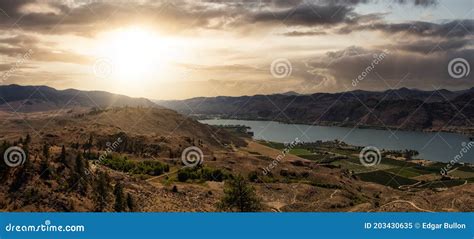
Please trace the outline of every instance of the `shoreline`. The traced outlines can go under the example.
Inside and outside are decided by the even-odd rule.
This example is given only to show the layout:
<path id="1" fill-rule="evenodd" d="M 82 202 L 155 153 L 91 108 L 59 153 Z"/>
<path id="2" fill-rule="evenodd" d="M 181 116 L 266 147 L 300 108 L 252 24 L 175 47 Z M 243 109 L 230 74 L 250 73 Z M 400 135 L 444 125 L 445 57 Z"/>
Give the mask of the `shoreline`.
<path id="1" fill-rule="evenodd" d="M 415 147 L 410 148 L 409 146 L 405 147 L 394 147 L 390 148 L 389 146 L 378 146 L 379 150 L 397 152 L 411 151 L 415 151 L 419 155 L 413 156 L 412 160 L 423 161 L 427 161 L 424 163 L 436 163 L 449 164 L 452 160 L 452 158 L 446 158 L 446 160 L 438 160 L 428 157 L 423 150 Z M 224 125 L 219 123 L 215 124 L 209 124 L 218 127 L 224 127 L 222 126 L 235 127 L 240 126 L 246 128 L 247 134 L 251 136 L 252 140 L 259 141 L 263 139 L 254 138 L 253 136 L 255 132 L 247 131 L 251 128 L 244 124 L 233 124 L 229 122 Z M 338 140 L 349 146 L 361 148 L 371 145 L 370 143 L 360 144 L 347 142 L 346 140 L 342 141 L 339 138 L 334 140 Z M 410 133 L 419 133 L 436 134 L 436 132 L 428 131 L 417 131 L 399 130 L 399 132 Z M 323 127 L 331 127 L 350 128 L 348 127 L 332 125 L 320 125 L 298 124 L 301 125 L 316 127 L 318 126 Z M 312 140 L 303 143 L 322 142 L 332 142 L 334 139 L 311 139 Z M 243 120 L 241 119 L 233 119 L 215 118 L 210 119 L 206 119 L 198 120 L 202 123 L 206 124 L 205 120 Z M 467 142 L 471 141 L 468 136 L 462 134 L 451 132 L 442 132 L 444 133 L 453 134 L 458 136 L 465 137 Z M 359 127 L 356 129 L 360 129 L 387 131 L 387 129 L 373 128 L 363 128 Z M 285 125 L 292 125 L 290 124 L 276 121 L 266 121 Z M 468 165 L 473 165 L 473 162 L 459 162 Z M 266 140 L 267 142 L 284 143 L 278 141 Z M 249 121 L 265 121 L 267 120 L 246 120 Z"/>
<path id="2" fill-rule="evenodd" d="M 331 122 L 321 121 L 318 123 L 306 123 L 303 121 L 288 122 L 275 120 L 265 119 L 246 118 L 234 117 L 198 117 L 189 116 L 199 121 L 208 120 L 234 120 L 257 121 L 265 121 L 278 123 L 288 125 L 294 124 L 295 125 L 314 126 L 331 127 L 352 128 L 363 129 L 384 130 L 388 130 L 386 129 L 408 132 L 433 133 L 451 133 L 460 135 L 464 136 L 468 138 L 472 141 L 474 141 L 474 129 L 460 129 L 458 128 L 454 129 L 436 130 L 435 128 L 417 129 L 399 128 L 395 126 L 385 126 L 353 124 L 347 124 L 335 122 Z M 462 132 L 467 130 L 472 133 Z"/>

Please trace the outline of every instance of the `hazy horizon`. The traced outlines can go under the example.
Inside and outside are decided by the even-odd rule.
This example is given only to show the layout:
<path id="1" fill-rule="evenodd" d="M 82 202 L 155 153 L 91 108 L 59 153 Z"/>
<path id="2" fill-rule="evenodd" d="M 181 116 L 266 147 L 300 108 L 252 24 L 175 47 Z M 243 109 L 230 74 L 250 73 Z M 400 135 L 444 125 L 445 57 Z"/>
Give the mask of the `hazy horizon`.
<path id="1" fill-rule="evenodd" d="M 1 86 L 12 86 L 14 85 L 26 87 L 49 87 L 59 91 L 70 90 L 76 90 L 90 92 L 98 91 L 100 92 L 104 92 L 136 98 L 145 98 L 154 101 L 177 101 L 191 99 L 195 98 L 210 97 L 239 97 L 252 96 L 259 95 L 259 93 L 254 94 L 232 95 L 227 95 L 205 96 L 194 96 L 189 98 L 175 99 L 172 98 L 168 99 L 162 99 L 154 97 L 136 96 L 126 94 L 118 92 L 114 92 L 106 90 L 92 89 L 70 88 L 57 88 L 52 86 L 44 85 L 29 85 L 13 84 L 8 85 L 0 85 Z M 268 95 L 280 94 L 295 93 L 301 95 L 305 95 L 322 93 L 333 94 L 348 92 L 351 91 L 321 92 L 308 92 L 302 93 L 294 91 L 288 91 L 284 92 L 277 92 L 271 93 Z M 395 88 L 380 90 L 363 90 L 361 91 L 374 92 L 384 92 L 388 90 L 399 90 L 404 89 L 420 91 L 429 91 L 426 90 L 415 88 L 399 87 L 401 88 Z M 467 88 L 458 90 L 452 90 L 452 92 L 468 90 L 473 89 L 474 87 Z M 449 89 L 440 88 L 442 89 L 434 89 L 433 91 L 447 90 Z M 356 91 L 359 89 L 351 90 L 352 91 Z"/>

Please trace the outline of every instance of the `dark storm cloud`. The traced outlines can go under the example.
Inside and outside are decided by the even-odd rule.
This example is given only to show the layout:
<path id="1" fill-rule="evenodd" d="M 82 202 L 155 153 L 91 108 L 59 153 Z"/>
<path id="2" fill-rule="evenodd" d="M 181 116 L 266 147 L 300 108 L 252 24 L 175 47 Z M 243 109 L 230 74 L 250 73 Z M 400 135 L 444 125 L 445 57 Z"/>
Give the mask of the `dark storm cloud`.
<path id="1" fill-rule="evenodd" d="M 19 13 L 18 12 L 20 8 L 21 7 L 28 3 L 32 3 L 36 1 L 33 0 L 2 0 L 0 3 L 0 15 L 3 13 L 5 13 L 11 17 L 17 17 Z"/>
<path id="2" fill-rule="evenodd" d="M 363 25 L 349 25 L 344 27 L 340 29 L 340 33 L 349 33 L 353 31 L 368 30 L 372 30 L 381 31 L 388 34 L 393 34 L 400 33 L 418 36 L 429 37 L 466 37 L 464 36 L 474 35 L 474 20 L 470 19 L 460 19 L 443 23 L 437 24 L 439 23 L 423 22 L 419 21 L 415 22 L 399 23 L 394 24 L 390 23 L 378 23 Z"/>
<path id="3" fill-rule="evenodd" d="M 91 36 L 105 29 L 135 22 L 140 22 L 156 27 L 165 32 L 175 32 L 183 30 L 194 30 L 204 28 L 218 28 L 242 19 L 245 14 L 251 11 L 246 4 L 230 3 L 221 4 L 218 0 L 213 2 L 207 1 L 202 2 L 179 0 L 175 1 L 152 1 L 148 2 L 138 1 L 85 1 L 87 4 L 75 5 L 67 5 L 60 1 L 43 1 L 53 8 L 56 12 L 31 12 L 23 15 L 20 10 L 24 4 L 9 4 L 6 11 L 8 15 L 0 15 L 0 29 L 7 30 L 22 30 L 45 34 L 74 34 L 84 36 Z M 26 1 L 23 3 L 31 3 L 32 1 Z M 0 2 L 0 9 L 4 3 Z"/>
<path id="4" fill-rule="evenodd" d="M 330 88 L 334 90 L 354 87 L 369 90 L 378 90 L 390 87 L 406 87 L 424 89 L 432 89 L 433 85 L 437 85 L 448 86 L 452 88 L 457 88 L 470 87 L 474 86 L 474 78 L 471 74 L 468 79 L 462 80 L 455 80 L 450 77 L 448 73 L 448 63 L 455 58 L 464 58 L 470 63 L 474 62 L 474 49 L 464 49 L 438 52 L 434 52 L 430 54 L 419 54 L 397 50 L 377 49 L 369 49 L 357 47 L 350 47 L 340 51 L 328 52 L 326 56 L 314 58 L 308 62 L 308 66 L 331 81 L 332 84 Z M 358 77 L 365 74 L 361 81 L 357 81 Z M 367 70 L 369 66 L 374 66 L 373 69 Z M 377 64 L 373 64 L 377 58 Z"/>
<path id="5" fill-rule="evenodd" d="M 395 24 L 375 25 L 374 28 L 378 30 L 384 31 L 390 33 L 405 32 L 421 36 L 456 37 L 463 37 L 469 35 L 474 35 L 474 20 L 470 19 L 460 20 L 451 21 L 446 23 L 440 24 L 425 22 L 414 22 L 402 24 Z"/>
<path id="6" fill-rule="evenodd" d="M 393 3 L 404 4 L 412 4 L 416 6 L 425 6 L 423 7 L 435 5 L 439 2 L 436 0 L 392 0 Z M 322 2 L 337 4 L 356 5 L 360 4 L 373 3 L 378 1 L 375 0 L 322 0 Z M 389 1 L 391 0 L 386 0 Z"/>
<path id="7" fill-rule="evenodd" d="M 314 5 L 304 6 L 302 5 L 294 9 L 289 9 L 273 12 L 260 12 L 251 16 L 251 22 L 283 22 L 287 25 L 300 26 L 327 25 L 352 21 L 353 17 L 357 16 L 350 7 L 339 5 L 334 5 L 320 6 Z"/>
<path id="8" fill-rule="evenodd" d="M 226 0 L 190 1 L 183 0 L 171 1 L 120 1 L 99 0 L 83 1 L 75 0 L 76 4 L 70 4 L 75 1 L 33 0 L 1 0 L 0 7 L 7 15 L 0 13 L 0 29 L 4 30 L 21 28 L 25 30 L 47 34 L 59 34 L 72 33 L 86 36 L 91 35 L 103 28 L 121 24 L 131 20 L 143 20 L 162 28 L 166 31 L 174 31 L 204 28 L 222 28 L 243 27 L 251 23 L 271 23 L 283 21 L 288 25 L 301 26 L 327 25 L 353 21 L 359 16 L 355 13 L 353 7 L 359 4 L 377 2 L 366 0 L 337 0 L 333 1 L 325 0 L 292 0 L 288 1 L 278 0 L 230 1 Z M 56 12 L 39 12 L 24 14 L 20 11 L 24 5 L 38 2 L 49 5 Z M 427 6 L 435 3 L 435 1 L 407 0 L 397 0 L 393 2 L 404 4 L 409 2 L 416 5 Z"/>
<path id="9" fill-rule="evenodd" d="M 467 47 L 474 47 L 474 39 L 470 38 L 463 38 L 459 39 L 452 39 L 439 41 L 435 40 L 419 40 L 411 42 L 405 42 L 395 45 L 388 47 L 391 49 L 396 49 L 403 50 L 409 52 L 414 52 L 426 54 L 437 52 L 447 51 L 460 50 Z"/>

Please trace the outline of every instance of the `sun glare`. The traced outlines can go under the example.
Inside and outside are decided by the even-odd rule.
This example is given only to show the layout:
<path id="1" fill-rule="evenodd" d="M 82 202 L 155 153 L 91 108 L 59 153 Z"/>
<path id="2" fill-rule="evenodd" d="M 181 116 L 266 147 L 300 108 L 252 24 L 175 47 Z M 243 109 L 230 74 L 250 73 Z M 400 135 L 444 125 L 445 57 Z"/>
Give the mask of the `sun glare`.
<path id="1" fill-rule="evenodd" d="M 176 48 L 172 46 L 171 42 L 160 36 L 155 32 L 138 27 L 120 29 L 106 33 L 101 38 L 101 42 L 98 51 L 101 59 L 105 59 L 111 65 L 110 78 L 117 84 L 127 87 L 137 86 L 136 84 L 146 85 L 150 80 L 158 81 L 165 76 L 166 69 L 168 64 L 174 61 L 178 58 L 178 52 Z"/>

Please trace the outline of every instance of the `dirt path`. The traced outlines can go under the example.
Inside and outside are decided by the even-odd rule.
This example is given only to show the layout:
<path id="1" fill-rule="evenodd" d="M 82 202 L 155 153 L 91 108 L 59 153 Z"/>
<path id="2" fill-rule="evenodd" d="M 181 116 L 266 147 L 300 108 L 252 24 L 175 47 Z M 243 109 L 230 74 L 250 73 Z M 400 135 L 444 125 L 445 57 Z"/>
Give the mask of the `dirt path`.
<path id="1" fill-rule="evenodd" d="M 340 191 L 337 189 L 330 195 L 330 199 L 332 199 L 334 195 L 338 192 Z"/>
<path id="2" fill-rule="evenodd" d="M 414 208 L 420 211 L 425 212 L 433 212 L 433 211 L 425 209 L 419 207 L 414 203 L 412 201 L 402 200 L 396 200 L 385 204 L 379 207 L 381 208 L 385 206 L 386 206 L 396 203 L 407 203 L 409 204 Z"/>

